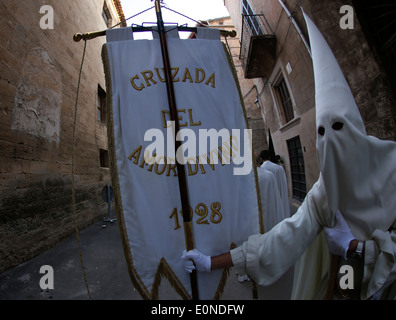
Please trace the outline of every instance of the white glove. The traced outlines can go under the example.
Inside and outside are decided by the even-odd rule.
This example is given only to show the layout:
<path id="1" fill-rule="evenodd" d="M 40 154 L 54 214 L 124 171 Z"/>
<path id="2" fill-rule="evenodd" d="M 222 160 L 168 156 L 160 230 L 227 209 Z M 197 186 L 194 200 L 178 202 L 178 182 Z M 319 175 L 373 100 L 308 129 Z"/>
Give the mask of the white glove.
<path id="1" fill-rule="evenodd" d="M 210 272 L 211 270 L 211 257 L 203 254 L 199 251 L 196 249 L 194 249 L 188 252 L 185 249 L 181 258 L 183 259 L 184 265 L 185 270 L 189 273 L 193 273 L 191 272 L 196 269 L 201 272 Z"/>
<path id="2" fill-rule="evenodd" d="M 336 215 L 336 223 L 333 228 L 329 228 L 325 227 L 324 229 L 327 242 L 329 249 L 332 254 L 344 257 L 344 259 L 347 259 L 347 254 L 350 242 L 355 239 L 343 217 L 340 211 L 337 210 Z"/>

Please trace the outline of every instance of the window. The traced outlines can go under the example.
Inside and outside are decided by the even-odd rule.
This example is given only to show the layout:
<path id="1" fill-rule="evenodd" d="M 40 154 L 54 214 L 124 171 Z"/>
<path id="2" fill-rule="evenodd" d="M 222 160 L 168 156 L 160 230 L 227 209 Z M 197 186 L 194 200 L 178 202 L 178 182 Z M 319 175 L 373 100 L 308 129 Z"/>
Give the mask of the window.
<path id="1" fill-rule="evenodd" d="M 109 24 L 109 17 L 108 19 L 107 14 L 105 10 L 102 11 L 102 16 L 105 22 L 106 26 L 110 25 Z"/>
<path id="2" fill-rule="evenodd" d="M 242 14 L 244 17 L 247 24 L 252 35 L 263 35 L 264 33 L 257 18 L 248 1 L 247 0 L 243 0 L 242 3 Z"/>
<path id="3" fill-rule="evenodd" d="M 284 118 L 284 119 L 286 123 L 292 120 L 294 117 L 293 105 L 290 93 L 289 92 L 287 85 L 282 73 L 281 73 L 279 77 L 274 86 L 280 106 L 283 112 Z"/>
<path id="4" fill-rule="evenodd" d="M 103 149 L 99 149 L 100 153 L 100 166 L 104 168 L 108 168 L 109 166 L 109 156 L 108 151 Z"/>
<path id="5" fill-rule="evenodd" d="M 287 141 L 291 170 L 292 182 L 293 198 L 294 198 L 300 201 L 303 201 L 306 195 L 306 186 L 305 169 L 302 149 L 300 140 L 299 136 L 298 136 Z"/>
<path id="6" fill-rule="evenodd" d="M 100 85 L 98 85 L 97 100 L 97 117 L 98 121 L 103 122 L 107 121 L 106 120 L 106 113 L 105 106 L 106 96 L 106 92 L 102 89 Z"/>
<path id="7" fill-rule="evenodd" d="M 102 14 L 102 16 L 106 25 L 107 28 L 110 28 L 112 23 L 111 15 L 106 3 L 106 1 L 104 1 L 103 9 Z"/>

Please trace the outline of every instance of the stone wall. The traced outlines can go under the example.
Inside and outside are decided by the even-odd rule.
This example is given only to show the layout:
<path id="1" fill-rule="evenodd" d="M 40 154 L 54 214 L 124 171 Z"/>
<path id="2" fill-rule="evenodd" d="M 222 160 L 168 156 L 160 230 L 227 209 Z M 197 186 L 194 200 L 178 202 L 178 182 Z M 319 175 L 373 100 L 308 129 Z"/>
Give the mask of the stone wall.
<path id="1" fill-rule="evenodd" d="M 104 30 L 107 26 L 102 16 L 103 1 L 54 0 L 36 1 L 0 0 L 0 95 L 0 149 L 0 272 L 29 259 L 49 248 L 62 239 L 74 232 L 72 208 L 72 140 L 75 103 L 78 77 L 83 51 L 83 42 L 77 43 L 73 41 L 73 35 L 78 32 Z M 105 89 L 105 83 L 101 55 L 101 48 L 105 40 L 98 38 L 87 43 L 86 55 L 82 77 L 76 125 L 76 147 L 75 170 L 78 225 L 81 228 L 106 215 L 108 207 L 101 198 L 101 188 L 109 182 L 109 169 L 100 167 L 99 149 L 107 149 L 106 125 L 97 119 L 97 97 L 98 85 Z M 54 29 L 41 29 L 40 22 L 44 15 L 39 11 L 43 5 L 51 5 L 54 13 Z M 109 7 L 113 5 L 112 1 L 106 0 Z M 113 21 L 119 20 L 114 16 Z"/>

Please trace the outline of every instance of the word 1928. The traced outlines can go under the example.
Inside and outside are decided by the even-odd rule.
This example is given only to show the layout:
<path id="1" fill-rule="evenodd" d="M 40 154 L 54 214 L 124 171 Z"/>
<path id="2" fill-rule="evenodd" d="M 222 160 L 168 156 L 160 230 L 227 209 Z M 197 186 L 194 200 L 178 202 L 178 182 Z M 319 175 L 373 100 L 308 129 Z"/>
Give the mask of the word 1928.
<path id="1" fill-rule="evenodd" d="M 223 217 L 221 211 L 220 213 L 221 208 L 221 204 L 218 202 L 213 202 L 210 207 L 210 216 L 208 206 L 203 203 L 199 203 L 195 208 L 195 213 L 200 217 L 196 221 L 197 224 L 210 224 L 208 220 L 209 220 L 214 224 L 219 224 L 222 220 Z M 174 208 L 169 218 L 175 220 L 175 226 L 174 230 L 180 229 L 181 227 L 179 220 L 178 212 L 177 208 Z M 193 219 L 193 210 L 190 206 L 190 218 Z M 180 210 L 180 214 L 182 215 L 182 210 Z"/>

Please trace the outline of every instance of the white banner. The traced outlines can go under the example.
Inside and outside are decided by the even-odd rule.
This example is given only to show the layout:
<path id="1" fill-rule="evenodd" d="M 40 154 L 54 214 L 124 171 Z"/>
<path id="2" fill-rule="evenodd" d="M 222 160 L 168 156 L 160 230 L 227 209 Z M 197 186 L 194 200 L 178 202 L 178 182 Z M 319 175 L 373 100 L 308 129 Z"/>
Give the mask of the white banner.
<path id="1" fill-rule="evenodd" d="M 144 298 L 157 299 L 159 280 L 164 275 L 183 298 L 191 298 L 191 288 L 189 274 L 184 270 L 181 255 L 186 246 L 181 211 L 181 203 L 175 158 L 185 164 L 192 219 L 192 228 L 195 247 L 207 255 L 214 256 L 228 251 L 233 244 L 239 245 L 251 235 L 260 231 L 260 215 L 256 173 L 252 158 L 251 141 L 239 89 L 234 77 L 230 61 L 220 40 L 168 38 L 168 47 L 180 126 L 181 149 L 174 152 L 174 136 L 169 110 L 160 44 L 159 40 L 132 40 L 107 42 L 103 51 L 108 99 L 111 103 L 108 114 L 109 146 L 111 161 L 113 184 L 126 257 L 133 283 Z M 199 299 L 219 298 L 226 279 L 222 269 L 209 273 L 197 273 Z"/>

